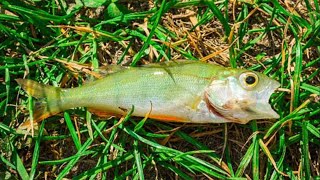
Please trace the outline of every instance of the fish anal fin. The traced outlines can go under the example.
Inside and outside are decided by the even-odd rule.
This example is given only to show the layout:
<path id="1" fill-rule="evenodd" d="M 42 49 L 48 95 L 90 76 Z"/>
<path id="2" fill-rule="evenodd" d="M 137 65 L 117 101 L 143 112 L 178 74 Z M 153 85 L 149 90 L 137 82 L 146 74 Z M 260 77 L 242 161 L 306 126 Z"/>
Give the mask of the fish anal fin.
<path id="1" fill-rule="evenodd" d="M 105 118 L 116 117 L 122 117 L 122 115 L 117 113 L 105 111 L 98 109 L 92 108 L 88 108 L 88 111 L 97 116 L 101 118 Z"/>
<path id="2" fill-rule="evenodd" d="M 183 118 L 174 116 L 166 115 L 161 115 L 151 114 L 150 113 L 149 118 L 159 120 L 165 122 L 189 122 L 189 121 Z"/>

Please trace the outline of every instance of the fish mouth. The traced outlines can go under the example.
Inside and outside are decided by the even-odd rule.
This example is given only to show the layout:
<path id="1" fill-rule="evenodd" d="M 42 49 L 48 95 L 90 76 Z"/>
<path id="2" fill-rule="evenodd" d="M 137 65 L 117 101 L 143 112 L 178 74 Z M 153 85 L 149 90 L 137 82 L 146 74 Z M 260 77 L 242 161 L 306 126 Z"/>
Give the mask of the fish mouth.
<path id="1" fill-rule="evenodd" d="M 267 89 L 265 89 L 263 93 L 262 92 L 260 96 L 259 100 L 260 99 L 252 109 L 253 110 L 258 114 L 261 114 L 261 118 L 258 119 L 277 119 L 280 117 L 278 113 L 274 110 L 272 108 L 269 102 L 271 95 L 280 87 L 280 83 L 274 80 L 272 81 L 271 81 L 267 87 Z"/>

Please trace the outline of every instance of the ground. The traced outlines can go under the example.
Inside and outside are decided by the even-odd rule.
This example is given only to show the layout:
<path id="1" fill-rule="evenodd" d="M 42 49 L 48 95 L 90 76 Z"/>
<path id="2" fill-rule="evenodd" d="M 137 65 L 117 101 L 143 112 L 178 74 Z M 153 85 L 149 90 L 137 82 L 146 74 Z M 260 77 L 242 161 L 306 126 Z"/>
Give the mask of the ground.
<path id="1" fill-rule="evenodd" d="M 11 0 L 0 2 L 0 160 L 0 179 L 112 179 L 223 179 L 227 178 L 252 179 L 303 179 L 320 178 L 320 105 L 319 100 L 320 68 L 320 10 L 318 1 L 276 1 L 272 0 L 258 1 L 201 1 L 197 0 L 183 1 L 169 0 L 165 1 L 147 0 L 132 1 L 124 0 L 115 1 L 101 0 L 92 2 L 87 0 L 79 1 L 58 0 L 54 1 L 35 1 Z M 220 124 L 189 124 L 158 122 L 151 119 L 140 121 L 144 118 L 129 117 L 115 118 L 98 117 L 84 108 L 71 109 L 43 121 L 31 131 L 24 131 L 18 128 L 24 122 L 29 120 L 29 114 L 35 111 L 33 104 L 38 101 L 25 93 L 14 80 L 18 78 L 32 79 L 42 83 L 66 88 L 77 87 L 100 76 L 99 69 L 112 64 L 118 64 L 124 66 L 135 66 L 172 60 L 178 61 L 183 59 L 204 61 L 228 67 L 249 69 L 261 72 L 281 83 L 281 87 L 272 96 L 270 100 L 271 106 L 281 115 L 279 119 L 253 121 L 244 125 L 232 123 Z"/>

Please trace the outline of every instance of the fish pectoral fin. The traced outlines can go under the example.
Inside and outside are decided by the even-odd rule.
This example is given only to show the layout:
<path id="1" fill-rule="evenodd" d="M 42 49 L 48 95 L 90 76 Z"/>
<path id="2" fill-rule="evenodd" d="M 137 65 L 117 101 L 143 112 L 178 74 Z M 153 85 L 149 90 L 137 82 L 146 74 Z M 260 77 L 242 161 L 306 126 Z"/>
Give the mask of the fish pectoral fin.
<path id="1" fill-rule="evenodd" d="M 195 98 L 194 96 L 194 99 L 188 103 L 187 104 L 186 106 L 193 110 L 197 110 L 198 109 L 200 104 L 203 100 L 204 99 L 200 96 L 196 96 Z"/>
<path id="2" fill-rule="evenodd" d="M 88 108 L 88 111 L 97 116 L 101 118 L 105 118 L 118 117 L 122 117 L 122 115 L 117 113 L 105 111 L 98 109 L 92 108 Z"/>

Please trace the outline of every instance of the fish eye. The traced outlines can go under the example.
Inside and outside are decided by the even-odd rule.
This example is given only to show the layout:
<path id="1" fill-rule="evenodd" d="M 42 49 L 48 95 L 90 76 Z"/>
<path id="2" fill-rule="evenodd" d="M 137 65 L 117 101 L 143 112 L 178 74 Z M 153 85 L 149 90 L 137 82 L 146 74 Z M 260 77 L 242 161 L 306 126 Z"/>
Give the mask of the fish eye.
<path id="1" fill-rule="evenodd" d="M 255 73 L 251 72 L 245 72 L 241 74 L 239 78 L 240 82 L 240 83 L 243 87 L 244 88 L 249 90 L 256 86 L 257 85 L 259 80 L 257 75 Z"/>
<path id="2" fill-rule="evenodd" d="M 256 78 L 253 76 L 250 75 L 246 77 L 245 82 L 250 85 L 254 84 L 256 82 Z"/>

